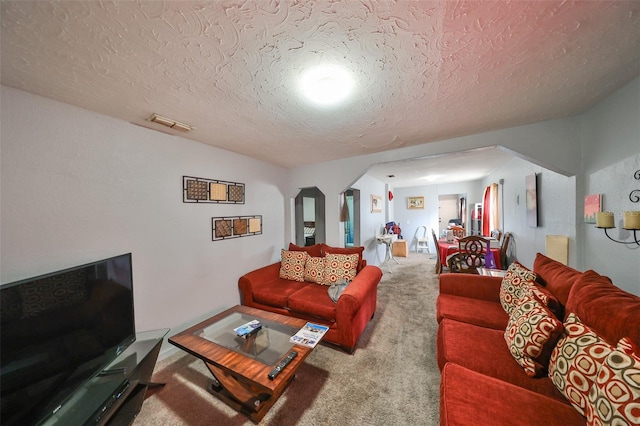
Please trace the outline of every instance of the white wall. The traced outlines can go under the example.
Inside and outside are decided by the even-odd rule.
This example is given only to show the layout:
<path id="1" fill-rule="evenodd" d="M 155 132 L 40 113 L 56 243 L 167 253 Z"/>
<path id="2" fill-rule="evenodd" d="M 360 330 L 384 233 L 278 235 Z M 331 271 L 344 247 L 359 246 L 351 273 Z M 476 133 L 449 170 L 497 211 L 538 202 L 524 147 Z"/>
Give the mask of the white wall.
<path id="1" fill-rule="evenodd" d="M 602 246 L 606 239 L 591 228 L 585 229 L 581 221 L 584 195 L 600 191 L 610 200 L 623 199 L 618 205 L 624 204 L 624 199 L 637 184 L 632 178 L 634 170 L 638 170 L 637 159 L 640 143 L 639 117 L 640 107 L 640 79 L 636 79 L 584 115 L 538 123 L 415 146 L 382 153 L 371 154 L 322 163 L 302 166 L 291 171 L 288 190 L 291 195 L 299 188 L 322 182 L 322 189 L 328 200 L 336 200 L 327 205 L 327 244 L 342 245 L 339 229 L 339 194 L 366 173 L 367 169 L 375 164 L 498 145 L 514 151 L 519 157 L 519 161 L 483 181 L 483 185 L 505 178 L 504 199 L 505 230 L 514 229 L 519 259 L 530 266 L 537 252 L 545 252 L 546 235 L 569 235 L 569 264 L 581 270 L 592 268 L 612 278 L 616 285 L 640 295 L 638 251 L 620 245 Z M 540 172 L 540 227 L 527 228 L 524 213 L 524 175 Z M 402 226 L 407 220 L 395 202 L 392 209 L 394 220 L 401 222 L 403 234 L 411 237 L 416 230 Z M 481 199 L 482 191 L 477 199 L 468 194 L 468 208 Z M 638 209 L 638 204 L 627 203 L 626 209 Z M 605 246 L 608 252 L 604 257 L 600 254 Z M 631 164 L 618 162 L 630 158 Z M 400 194 L 396 187 L 394 194 Z"/>
<path id="2" fill-rule="evenodd" d="M 408 242 L 410 251 L 415 251 L 416 243 L 416 234 L 421 226 L 427 226 L 427 236 L 431 237 L 431 228 L 439 235 L 439 220 L 440 216 L 438 199 L 440 195 L 458 194 L 462 194 L 468 198 L 477 199 L 482 196 L 482 189 L 479 181 L 469 181 L 465 182 L 437 185 L 428 185 L 412 187 L 396 188 L 393 190 L 394 194 L 394 215 L 393 220 L 400 223 L 403 236 Z M 425 196 L 425 209 L 408 209 L 408 196 Z M 431 240 L 429 244 L 431 253 L 435 253 L 435 248 Z M 467 210 L 473 207 L 468 201 L 467 206 Z M 452 217 L 447 217 L 449 216 L 441 218 L 446 221 Z M 419 231 L 421 237 L 423 231 Z"/>
<path id="3" fill-rule="evenodd" d="M 284 245 L 284 170 L 266 163 L 107 117 L 75 107 L 1 86 L 1 203 L 0 207 L 1 281 L 5 283 L 132 251 L 137 329 L 180 328 L 239 303 L 237 280 L 244 273 L 277 260 Z M 240 182 L 246 184 L 246 200 L 244 205 L 186 204 L 182 202 L 182 175 Z M 213 242 L 211 236 L 211 217 L 216 216 L 263 215 L 263 235 Z"/>
<path id="4" fill-rule="evenodd" d="M 635 294 L 640 294 L 640 248 L 636 245 L 625 245 L 612 242 L 604 235 L 604 231 L 582 222 L 584 196 L 591 194 L 603 194 L 604 211 L 614 211 L 617 229 L 612 229 L 609 233 L 613 238 L 628 241 L 632 240 L 632 232 L 623 230 L 621 223 L 623 210 L 640 210 L 640 203 L 634 203 L 630 198 L 631 190 L 640 190 L 640 180 L 635 180 L 633 176 L 640 168 L 640 77 L 606 99 L 584 115 L 581 122 L 582 151 L 583 167 L 578 177 L 578 226 L 581 249 L 578 263 L 582 269 L 593 269 L 602 274 L 612 277 L 617 285 Z"/>
<path id="5" fill-rule="evenodd" d="M 370 265 L 378 265 L 383 261 L 385 254 L 385 250 L 384 246 L 377 243 L 376 236 L 380 234 L 385 223 L 386 223 L 385 214 L 388 198 L 384 195 L 385 187 L 384 183 L 370 176 L 364 176 L 350 187 L 360 190 L 360 245 L 366 247 L 363 256 Z M 381 213 L 371 213 L 371 195 L 378 195 L 383 197 L 383 208 Z M 328 244 L 343 247 L 345 244 Z"/>
<path id="6" fill-rule="evenodd" d="M 496 170 L 483 180 L 483 188 L 492 183 L 498 183 L 502 178 L 504 182 L 501 188 L 503 196 L 503 231 L 511 232 L 513 237 L 511 243 L 515 249 L 515 258 L 526 266 L 532 267 L 537 252 L 546 253 L 546 235 L 565 235 L 569 237 L 569 265 L 577 267 L 577 254 L 575 216 L 575 178 L 566 176 L 541 167 L 519 158 L 514 158 Z M 528 227 L 526 217 L 525 184 L 525 177 L 534 173 L 538 174 L 538 227 Z"/>

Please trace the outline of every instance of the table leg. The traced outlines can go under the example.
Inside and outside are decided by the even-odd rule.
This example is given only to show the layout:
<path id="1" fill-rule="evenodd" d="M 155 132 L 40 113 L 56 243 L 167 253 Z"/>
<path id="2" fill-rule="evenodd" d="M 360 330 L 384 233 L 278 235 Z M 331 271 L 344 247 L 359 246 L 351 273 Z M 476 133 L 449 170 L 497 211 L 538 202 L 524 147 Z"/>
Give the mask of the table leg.
<path id="1" fill-rule="evenodd" d="M 237 378 L 212 364 L 205 362 L 205 364 L 213 376 L 213 381 L 210 392 L 215 396 L 236 410 L 250 417 L 255 423 L 259 423 L 276 401 L 290 382 L 295 376 L 294 374 L 287 384 L 281 387 L 277 393 L 272 394 L 265 392 L 259 387 L 237 380 Z"/>

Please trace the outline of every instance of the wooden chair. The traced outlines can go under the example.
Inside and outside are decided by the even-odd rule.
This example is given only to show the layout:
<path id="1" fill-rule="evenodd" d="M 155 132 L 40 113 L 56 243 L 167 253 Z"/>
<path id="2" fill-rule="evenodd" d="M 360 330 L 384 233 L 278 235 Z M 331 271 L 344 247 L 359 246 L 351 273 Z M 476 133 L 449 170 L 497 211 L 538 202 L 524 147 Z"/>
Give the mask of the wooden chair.
<path id="1" fill-rule="evenodd" d="M 442 267 L 440 255 L 440 251 L 438 245 L 438 239 L 435 232 L 432 227 L 431 231 L 435 247 L 436 255 L 436 269 L 435 267 L 436 274 L 440 274 L 442 271 Z"/>
<path id="2" fill-rule="evenodd" d="M 448 265 L 452 272 L 469 273 L 478 274 L 477 268 L 483 266 L 485 254 L 491 247 L 488 239 L 478 236 L 468 236 L 458 240 L 459 247 L 459 251 L 453 255 L 448 260 Z"/>
<path id="3" fill-rule="evenodd" d="M 464 227 L 460 226 L 451 226 L 450 228 L 453 232 L 454 237 L 459 238 L 463 238 L 465 235 L 465 231 Z"/>
<path id="4" fill-rule="evenodd" d="M 502 236 L 502 232 L 500 230 L 496 229 L 495 229 L 491 231 L 490 236 L 498 241 L 501 241 Z"/>
<path id="5" fill-rule="evenodd" d="M 513 235 L 509 232 L 506 232 L 503 239 L 500 252 L 500 260 L 502 268 L 502 269 L 506 270 L 508 267 L 507 263 L 508 259 L 507 255 L 508 255 L 509 244 Z"/>

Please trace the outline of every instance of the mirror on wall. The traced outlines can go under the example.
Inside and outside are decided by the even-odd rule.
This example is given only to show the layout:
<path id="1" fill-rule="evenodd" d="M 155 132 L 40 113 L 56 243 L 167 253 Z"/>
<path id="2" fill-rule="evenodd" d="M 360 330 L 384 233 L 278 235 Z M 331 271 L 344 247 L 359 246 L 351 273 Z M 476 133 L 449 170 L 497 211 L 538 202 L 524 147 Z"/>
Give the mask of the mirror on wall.
<path id="1" fill-rule="evenodd" d="M 308 246 L 319 243 L 325 243 L 325 195 L 316 187 L 301 189 L 295 199 L 295 225 L 296 235 L 295 237 L 296 245 L 303 246 Z"/>

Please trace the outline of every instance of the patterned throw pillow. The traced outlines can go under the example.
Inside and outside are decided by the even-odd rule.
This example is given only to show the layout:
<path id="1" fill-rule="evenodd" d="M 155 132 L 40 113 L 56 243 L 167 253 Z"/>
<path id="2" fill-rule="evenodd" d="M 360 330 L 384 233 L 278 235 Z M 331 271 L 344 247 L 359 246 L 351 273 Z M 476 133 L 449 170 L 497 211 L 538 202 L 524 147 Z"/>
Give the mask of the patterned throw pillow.
<path id="1" fill-rule="evenodd" d="M 283 279 L 299 281 L 304 281 L 304 274 L 306 261 L 309 256 L 307 252 L 301 251 L 289 251 L 282 249 L 281 252 L 281 264 L 279 277 Z"/>
<path id="2" fill-rule="evenodd" d="M 580 320 L 574 313 L 570 313 L 564 323 L 564 331 L 551 355 L 549 366 L 548 375 L 559 390 L 580 414 L 584 415 L 588 402 L 589 391 L 595 380 L 599 369 L 604 360 L 614 348 L 610 345 L 584 324 Z"/>
<path id="3" fill-rule="evenodd" d="M 509 314 L 512 312 L 522 295 L 525 287 L 525 283 L 529 282 L 533 283 L 537 277 L 535 273 L 528 269 L 515 260 L 508 268 L 502 281 L 499 295 L 501 304 L 504 310 Z"/>
<path id="4" fill-rule="evenodd" d="M 324 265 L 325 267 L 323 284 L 328 285 L 334 284 L 344 280 L 348 282 L 352 281 L 356 275 L 359 258 L 357 254 L 326 254 Z"/>
<path id="5" fill-rule="evenodd" d="M 634 343 L 624 337 L 618 344 L 616 349 L 609 353 L 599 371 L 595 383 L 590 390 L 586 413 L 588 425 L 640 425 L 640 352 L 633 352 Z"/>
<path id="6" fill-rule="evenodd" d="M 549 309 L 531 295 L 524 295 L 519 303 L 512 312 L 504 335 L 511 354 L 528 376 L 535 377 L 542 374 L 545 370 L 550 350 L 563 328 L 562 323 L 553 316 Z"/>
<path id="7" fill-rule="evenodd" d="M 324 281 L 324 257 L 314 257 L 310 256 L 307 259 L 304 271 L 304 280 L 310 282 L 322 284 Z"/>

